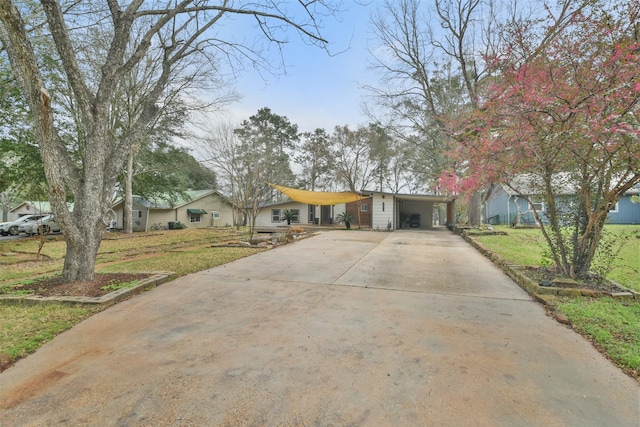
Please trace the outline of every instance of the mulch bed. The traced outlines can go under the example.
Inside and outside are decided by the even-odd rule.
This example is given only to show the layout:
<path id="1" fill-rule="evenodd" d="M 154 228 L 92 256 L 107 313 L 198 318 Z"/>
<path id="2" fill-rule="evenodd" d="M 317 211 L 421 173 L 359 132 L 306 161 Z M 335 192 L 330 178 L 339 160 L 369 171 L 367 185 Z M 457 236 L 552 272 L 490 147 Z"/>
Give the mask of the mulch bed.
<path id="1" fill-rule="evenodd" d="M 151 276 L 151 274 L 139 273 L 106 273 L 104 274 L 95 274 L 93 281 L 81 281 L 69 283 L 64 283 L 60 276 L 36 280 L 32 283 L 15 287 L 14 290 L 31 290 L 35 295 L 46 296 L 98 297 L 114 291 L 108 287 L 113 284 L 126 283 L 133 281 L 138 281 Z"/>

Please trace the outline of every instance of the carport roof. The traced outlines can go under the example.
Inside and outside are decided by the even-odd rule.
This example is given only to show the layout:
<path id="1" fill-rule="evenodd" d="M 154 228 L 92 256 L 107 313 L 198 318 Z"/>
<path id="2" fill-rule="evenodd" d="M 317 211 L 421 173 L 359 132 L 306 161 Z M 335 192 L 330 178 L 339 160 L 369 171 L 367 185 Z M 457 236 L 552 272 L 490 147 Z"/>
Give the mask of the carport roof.
<path id="1" fill-rule="evenodd" d="M 372 195 L 376 194 L 394 197 L 399 200 L 409 200 L 429 202 L 436 203 L 444 203 L 451 202 L 457 198 L 455 196 L 445 195 L 414 194 L 406 194 L 385 192 L 373 191 L 363 191 L 362 194 L 365 195 Z"/>

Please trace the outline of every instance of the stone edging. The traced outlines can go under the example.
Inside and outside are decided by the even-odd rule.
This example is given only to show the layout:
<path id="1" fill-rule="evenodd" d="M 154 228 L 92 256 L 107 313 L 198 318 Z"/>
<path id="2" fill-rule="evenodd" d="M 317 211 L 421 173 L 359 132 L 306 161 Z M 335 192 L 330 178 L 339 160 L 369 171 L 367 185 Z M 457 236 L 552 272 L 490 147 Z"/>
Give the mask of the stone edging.
<path id="1" fill-rule="evenodd" d="M 618 293 L 610 293 L 588 289 L 570 288 L 547 287 L 541 286 L 516 269 L 514 265 L 506 261 L 492 251 L 485 247 L 463 231 L 458 233 L 465 240 L 502 270 L 523 289 L 537 299 L 546 304 L 550 301 L 545 296 L 551 295 L 576 297 L 580 296 L 595 297 L 609 296 L 618 299 L 623 299 L 640 301 L 640 292 L 624 288 L 623 286 L 617 285 L 621 288 L 626 290 Z"/>
<path id="2" fill-rule="evenodd" d="M 102 306 L 106 308 L 132 296 L 143 292 L 149 289 L 160 285 L 170 280 L 176 274 L 173 272 L 153 272 L 153 275 L 140 281 L 134 287 L 119 289 L 99 297 L 88 297 L 56 296 L 48 297 L 31 294 L 29 295 L 0 295 L 0 304 L 20 304 L 31 305 L 52 303 L 69 304 L 82 304 Z"/>

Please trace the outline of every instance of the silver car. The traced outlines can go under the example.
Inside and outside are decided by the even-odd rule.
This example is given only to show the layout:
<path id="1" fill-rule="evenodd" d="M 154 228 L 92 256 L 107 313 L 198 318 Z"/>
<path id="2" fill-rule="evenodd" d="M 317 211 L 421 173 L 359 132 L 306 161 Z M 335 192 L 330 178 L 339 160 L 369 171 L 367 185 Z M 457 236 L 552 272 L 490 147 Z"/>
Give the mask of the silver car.
<path id="1" fill-rule="evenodd" d="M 47 215 L 34 221 L 29 221 L 24 223 L 20 225 L 18 229 L 20 233 L 24 233 L 30 236 L 37 234 L 46 234 L 52 232 L 57 232 L 61 231 L 60 227 L 55 220 L 55 215 Z"/>
<path id="2" fill-rule="evenodd" d="M 9 234 L 14 235 L 18 235 L 20 226 L 30 221 L 35 221 L 47 215 L 41 214 L 33 214 L 31 215 L 25 215 L 20 217 L 12 222 L 8 222 L 0 223 L 0 235 L 5 236 Z"/>

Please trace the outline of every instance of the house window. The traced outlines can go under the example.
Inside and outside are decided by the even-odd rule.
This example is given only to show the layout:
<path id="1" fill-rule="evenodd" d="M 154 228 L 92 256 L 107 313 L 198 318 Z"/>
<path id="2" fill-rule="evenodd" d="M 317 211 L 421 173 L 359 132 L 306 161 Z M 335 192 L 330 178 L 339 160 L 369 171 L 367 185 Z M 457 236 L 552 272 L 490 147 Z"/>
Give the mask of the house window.
<path id="1" fill-rule="evenodd" d="M 132 210 L 132 218 L 141 218 L 142 216 L 142 211 L 138 210 Z"/>
<path id="2" fill-rule="evenodd" d="M 312 224 L 315 222 L 315 205 L 308 205 L 308 221 L 311 225 Z"/>
<path id="3" fill-rule="evenodd" d="M 272 223 L 278 223 L 286 220 L 280 209 L 272 209 L 271 214 L 272 219 Z M 293 215 L 293 218 L 291 219 L 291 223 L 298 223 L 300 222 L 299 215 L 300 217 L 299 210 L 300 209 L 290 209 Z"/>
<path id="4" fill-rule="evenodd" d="M 367 212 L 368 210 L 368 206 L 367 204 L 364 204 L 360 205 L 360 211 L 363 212 Z"/>
<path id="5" fill-rule="evenodd" d="M 291 209 L 290 211 L 292 212 L 293 216 L 292 220 L 290 221 L 293 223 L 298 223 L 300 222 L 299 217 L 299 209 Z"/>
<path id="6" fill-rule="evenodd" d="M 544 212 L 544 203 L 540 202 L 538 203 L 530 203 L 530 210 L 533 210 L 535 207 L 535 211 L 541 213 L 539 212 Z"/>
<path id="7" fill-rule="evenodd" d="M 618 213 L 618 202 L 616 202 L 616 203 L 610 210 L 609 208 L 609 213 Z"/>
<path id="8" fill-rule="evenodd" d="M 194 213 L 190 214 L 190 222 L 193 223 L 200 223 L 201 221 L 202 215 L 199 213 Z"/>

